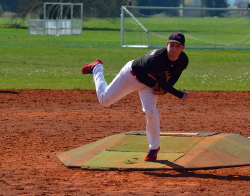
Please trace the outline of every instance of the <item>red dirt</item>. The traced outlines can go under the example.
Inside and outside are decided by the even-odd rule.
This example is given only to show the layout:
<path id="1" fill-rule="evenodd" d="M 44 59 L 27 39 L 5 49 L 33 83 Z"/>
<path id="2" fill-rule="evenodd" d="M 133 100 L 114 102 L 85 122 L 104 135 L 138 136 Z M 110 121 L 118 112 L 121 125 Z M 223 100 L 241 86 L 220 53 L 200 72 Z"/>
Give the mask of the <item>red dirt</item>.
<path id="1" fill-rule="evenodd" d="M 1 90 L 0 95 L 0 128 L 2 136 L 0 140 L 1 149 L 0 176 L 0 195 L 8 196 L 17 195 L 110 195 L 214 195 L 250 195 L 250 166 L 180 172 L 172 170 L 142 171 L 107 171 L 73 170 L 66 168 L 55 155 L 90 143 L 111 135 L 128 131 L 145 129 L 145 118 L 142 112 L 138 94 L 134 93 L 126 97 L 107 109 L 99 105 L 94 91 L 31 90 Z M 161 118 L 161 129 L 171 131 L 205 131 L 240 134 L 245 137 L 250 137 L 250 112 L 249 108 L 250 102 L 250 92 L 192 92 L 192 97 L 186 101 L 181 101 L 170 95 L 160 97 L 158 107 Z"/>

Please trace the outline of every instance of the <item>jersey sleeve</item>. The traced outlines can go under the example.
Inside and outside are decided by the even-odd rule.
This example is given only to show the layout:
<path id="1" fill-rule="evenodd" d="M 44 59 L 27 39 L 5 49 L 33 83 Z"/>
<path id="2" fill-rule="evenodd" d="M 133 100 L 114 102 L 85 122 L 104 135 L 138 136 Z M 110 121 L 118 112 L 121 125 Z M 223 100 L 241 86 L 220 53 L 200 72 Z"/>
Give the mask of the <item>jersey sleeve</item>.
<path id="1" fill-rule="evenodd" d="M 178 80 L 182 73 L 183 72 L 179 72 L 170 77 L 170 79 L 168 81 L 173 87 L 174 85 Z"/>

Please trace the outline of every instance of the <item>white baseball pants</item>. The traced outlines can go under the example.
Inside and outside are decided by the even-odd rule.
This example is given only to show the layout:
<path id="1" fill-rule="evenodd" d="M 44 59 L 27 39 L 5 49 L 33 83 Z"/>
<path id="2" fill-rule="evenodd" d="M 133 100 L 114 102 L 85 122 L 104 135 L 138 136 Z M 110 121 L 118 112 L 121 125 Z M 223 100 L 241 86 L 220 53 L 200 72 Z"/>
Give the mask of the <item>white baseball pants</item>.
<path id="1" fill-rule="evenodd" d="M 101 105 L 107 107 L 111 105 L 119 100 L 125 96 L 135 91 L 138 91 L 140 98 L 142 106 L 142 110 L 146 116 L 146 128 L 147 138 L 149 145 L 149 149 L 158 149 L 160 142 L 160 121 L 158 111 L 156 108 L 157 100 L 158 96 L 154 94 L 153 89 L 140 82 L 130 73 L 131 69 L 132 61 L 130 61 L 122 68 L 118 74 L 109 85 L 107 83 L 104 77 L 103 72 L 103 65 L 101 64 L 96 65 L 93 70 L 93 76 L 95 84 L 97 96 L 99 101 Z"/>

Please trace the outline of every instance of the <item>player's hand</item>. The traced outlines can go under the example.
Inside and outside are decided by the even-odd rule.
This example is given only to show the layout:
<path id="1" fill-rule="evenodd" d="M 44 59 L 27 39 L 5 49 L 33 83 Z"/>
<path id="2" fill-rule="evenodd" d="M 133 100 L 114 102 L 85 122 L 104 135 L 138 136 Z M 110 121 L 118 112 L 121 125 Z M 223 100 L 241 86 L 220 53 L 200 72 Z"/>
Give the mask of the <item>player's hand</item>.
<path id="1" fill-rule="evenodd" d="M 188 99 L 190 95 L 190 93 L 186 92 L 183 91 L 183 97 L 180 99 L 184 100 Z"/>

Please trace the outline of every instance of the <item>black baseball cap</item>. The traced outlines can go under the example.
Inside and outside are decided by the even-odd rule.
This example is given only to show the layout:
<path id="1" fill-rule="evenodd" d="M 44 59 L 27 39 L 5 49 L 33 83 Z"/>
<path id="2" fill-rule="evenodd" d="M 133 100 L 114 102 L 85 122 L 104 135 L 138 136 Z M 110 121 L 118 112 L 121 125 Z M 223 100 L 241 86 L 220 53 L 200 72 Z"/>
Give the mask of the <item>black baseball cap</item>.
<path id="1" fill-rule="evenodd" d="M 176 32 L 172 33 L 169 37 L 168 42 L 176 42 L 182 44 L 184 47 L 185 43 L 185 37 L 182 33 L 178 32 Z"/>

